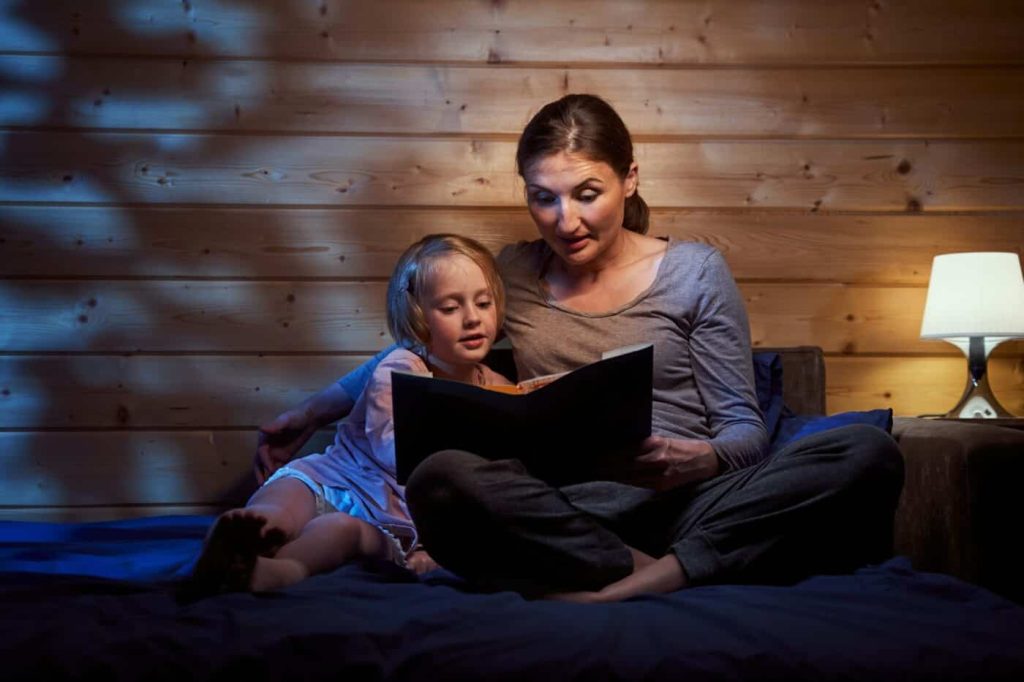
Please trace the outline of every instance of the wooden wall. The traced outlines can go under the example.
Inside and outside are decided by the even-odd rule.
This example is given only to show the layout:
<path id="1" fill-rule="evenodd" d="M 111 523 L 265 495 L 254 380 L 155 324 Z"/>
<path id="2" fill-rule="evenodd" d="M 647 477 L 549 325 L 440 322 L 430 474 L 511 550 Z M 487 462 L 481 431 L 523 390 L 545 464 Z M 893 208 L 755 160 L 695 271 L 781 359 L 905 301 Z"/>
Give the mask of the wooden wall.
<path id="1" fill-rule="evenodd" d="M 225 500 L 245 499 L 256 425 L 342 374 L 387 342 L 382 306 L 385 279 L 400 249 L 423 233 L 444 230 L 470 234 L 493 246 L 533 235 L 514 172 L 513 151 L 518 131 L 539 106 L 568 92 L 600 93 L 615 105 L 637 138 L 642 193 L 653 208 L 653 233 L 709 242 L 723 249 L 749 305 L 754 345 L 817 344 L 826 350 L 830 412 L 890 405 L 901 415 L 946 411 L 962 391 L 966 365 L 951 345 L 917 338 L 932 255 L 959 250 L 1016 250 L 1024 243 L 1024 3 L 944 0 L 477 1 L 213 0 L 24 1 L 4 4 L 0 39 L 0 518 L 81 520 L 211 510 Z M 1024 414 L 1024 344 L 1001 346 L 992 361 L 992 384 L 1008 408 Z"/>

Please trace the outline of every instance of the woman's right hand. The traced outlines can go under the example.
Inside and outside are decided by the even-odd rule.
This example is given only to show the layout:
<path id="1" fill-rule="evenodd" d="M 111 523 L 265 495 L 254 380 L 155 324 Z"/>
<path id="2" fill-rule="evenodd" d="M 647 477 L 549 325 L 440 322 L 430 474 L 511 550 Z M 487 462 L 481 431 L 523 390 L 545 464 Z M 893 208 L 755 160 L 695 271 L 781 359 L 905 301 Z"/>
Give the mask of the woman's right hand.
<path id="1" fill-rule="evenodd" d="M 315 420 L 308 410 L 303 407 L 288 410 L 270 421 L 260 426 L 257 449 L 254 458 L 254 473 L 258 485 L 262 485 L 270 475 L 289 462 L 310 438 L 317 429 Z"/>

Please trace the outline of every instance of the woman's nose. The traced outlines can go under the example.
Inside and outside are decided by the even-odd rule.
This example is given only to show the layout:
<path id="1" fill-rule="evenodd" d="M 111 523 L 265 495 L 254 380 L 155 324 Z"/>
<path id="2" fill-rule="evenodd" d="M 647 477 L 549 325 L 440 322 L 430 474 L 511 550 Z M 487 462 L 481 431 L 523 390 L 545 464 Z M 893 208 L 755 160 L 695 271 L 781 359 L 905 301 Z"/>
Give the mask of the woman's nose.
<path id="1" fill-rule="evenodd" d="M 561 233 L 570 234 L 575 232 L 579 224 L 579 215 L 574 204 L 571 200 L 564 200 L 560 202 L 557 228 Z"/>

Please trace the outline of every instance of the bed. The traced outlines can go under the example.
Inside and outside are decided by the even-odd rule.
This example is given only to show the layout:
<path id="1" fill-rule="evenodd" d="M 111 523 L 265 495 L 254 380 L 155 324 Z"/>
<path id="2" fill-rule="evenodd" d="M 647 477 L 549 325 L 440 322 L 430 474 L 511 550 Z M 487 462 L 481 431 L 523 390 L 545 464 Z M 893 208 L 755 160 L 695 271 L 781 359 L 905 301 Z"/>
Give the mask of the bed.
<path id="1" fill-rule="evenodd" d="M 234 593 L 196 599 L 181 589 L 213 516 L 162 516 L 95 523 L 0 522 L 0 644 L 4 679 L 210 679 L 505 680 L 1014 680 L 1024 680 L 1024 606 L 988 590 L 950 575 L 920 570 L 905 555 L 843 575 L 816 575 L 791 585 L 711 585 L 603 606 L 527 600 L 512 592 L 478 592 L 441 568 L 420 578 L 389 563 L 357 563 L 272 594 Z M 756 366 L 760 399 L 776 433 L 791 437 L 835 424 L 837 417 L 794 416 L 780 406 L 782 366 L 778 358 L 761 352 Z M 837 419 L 892 420 L 887 409 Z M 800 371 L 787 369 L 789 389 Z"/>
<path id="2" fill-rule="evenodd" d="M 181 595 L 178 579 L 186 574 L 213 517 L 166 517 L 83 524 L 0 523 L 0 638 L 5 679 L 278 679 L 329 678 L 371 680 L 754 680 L 1024 680 L 1024 607 L 952 577 L 913 570 L 903 557 L 847 575 L 814 576 L 791 586 L 708 586 L 608 605 L 586 605 L 526 600 L 511 592 L 477 593 L 441 569 L 419 578 L 390 564 L 354 564 L 277 593 L 220 595 L 197 600 Z"/>

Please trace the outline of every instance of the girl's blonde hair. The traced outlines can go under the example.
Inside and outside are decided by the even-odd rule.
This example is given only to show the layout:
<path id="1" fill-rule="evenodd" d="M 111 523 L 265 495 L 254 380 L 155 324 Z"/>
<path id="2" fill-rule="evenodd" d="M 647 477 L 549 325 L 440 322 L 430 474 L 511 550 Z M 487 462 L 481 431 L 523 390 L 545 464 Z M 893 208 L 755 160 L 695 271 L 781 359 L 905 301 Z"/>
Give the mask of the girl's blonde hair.
<path id="1" fill-rule="evenodd" d="M 480 267 L 492 295 L 499 329 L 504 319 L 505 303 L 505 293 L 495 259 L 489 250 L 474 239 L 454 234 L 430 234 L 409 246 L 399 259 L 388 283 L 386 312 L 388 329 L 395 341 L 401 346 L 420 353 L 430 344 L 430 334 L 421 305 L 420 297 L 434 273 L 437 261 L 455 255 L 464 255 Z"/>

